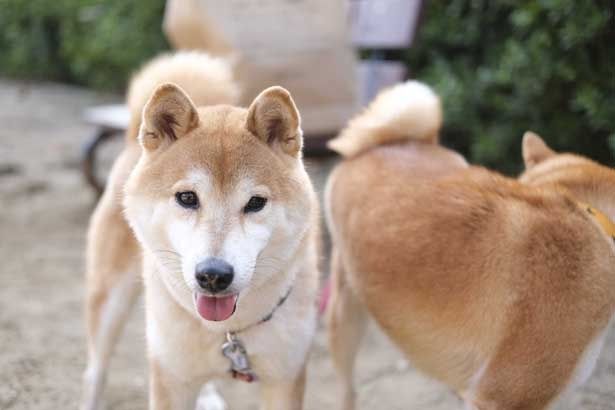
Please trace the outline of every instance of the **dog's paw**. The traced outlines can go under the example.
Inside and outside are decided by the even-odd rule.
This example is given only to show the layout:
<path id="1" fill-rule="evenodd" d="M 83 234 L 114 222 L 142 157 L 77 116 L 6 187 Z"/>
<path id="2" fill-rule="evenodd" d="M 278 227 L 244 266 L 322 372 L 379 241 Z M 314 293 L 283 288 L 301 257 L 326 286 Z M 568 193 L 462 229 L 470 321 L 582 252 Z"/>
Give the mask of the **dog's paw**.
<path id="1" fill-rule="evenodd" d="M 224 400 L 218 392 L 213 383 L 207 383 L 202 387 L 197 403 L 196 410 L 228 410 L 227 406 Z"/>

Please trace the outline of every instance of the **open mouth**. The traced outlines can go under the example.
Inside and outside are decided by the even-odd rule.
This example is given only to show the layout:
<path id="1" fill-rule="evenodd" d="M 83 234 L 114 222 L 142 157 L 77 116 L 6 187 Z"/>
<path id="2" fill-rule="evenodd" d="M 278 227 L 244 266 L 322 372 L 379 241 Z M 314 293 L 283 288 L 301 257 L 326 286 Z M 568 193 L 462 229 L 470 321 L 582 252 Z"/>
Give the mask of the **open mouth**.
<path id="1" fill-rule="evenodd" d="M 238 295 L 210 296 L 200 293 L 195 293 L 195 305 L 198 313 L 203 319 L 211 321 L 223 321 L 229 318 L 235 312 Z"/>

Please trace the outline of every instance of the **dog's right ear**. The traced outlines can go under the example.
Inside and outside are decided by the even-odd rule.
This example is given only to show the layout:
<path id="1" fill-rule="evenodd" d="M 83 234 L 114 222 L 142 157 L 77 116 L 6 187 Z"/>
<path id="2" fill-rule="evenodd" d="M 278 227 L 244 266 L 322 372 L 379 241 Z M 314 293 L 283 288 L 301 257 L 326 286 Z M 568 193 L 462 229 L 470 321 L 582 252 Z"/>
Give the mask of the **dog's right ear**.
<path id="1" fill-rule="evenodd" d="M 531 131 L 527 131 L 523 136 L 522 147 L 522 153 L 526 169 L 529 169 L 537 164 L 554 155 L 557 155 L 555 151 L 548 147 L 541 137 Z"/>
<path id="2" fill-rule="evenodd" d="M 169 145 L 176 140 L 180 138 L 198 126 L 199 120 L 197 111 L 195 106 L 189 97 L 181 88 L 176 85 L 168 83 L 158 86 L 145 106 L 143 112 L 142 123 L 139 135 L 139 139 L 145 150 L 152 151 Z"/>

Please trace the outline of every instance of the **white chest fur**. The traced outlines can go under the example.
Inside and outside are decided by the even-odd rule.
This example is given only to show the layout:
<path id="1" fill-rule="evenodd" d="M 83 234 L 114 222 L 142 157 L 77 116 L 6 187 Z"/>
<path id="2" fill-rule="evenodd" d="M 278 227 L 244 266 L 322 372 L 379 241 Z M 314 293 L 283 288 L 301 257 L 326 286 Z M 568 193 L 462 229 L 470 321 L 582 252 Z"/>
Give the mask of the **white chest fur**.
<path id="1" fill-rule="evenodd" d="M 146 300 L 147 308 L 147 334 L 149 355 L 154 357 L 167 369 L 183 379 L 198 380 L 204 382 L 212 378 L 229 377 L 230 360 L 223 356 L 221 349 L 226 340 L 225 333 L 209 330 L 200 321 L 178 304 L 168 293 L 160 281 L 148 280 Z M 315 331 L 316 323 L 316 307 L 311 303 L 308 307 L 302 302 L 306 299 L 298 285 L 289 296 L 285 303 L 278 308 L 271 320 L 258 324 L 236 334 L 246 349 L 251 366 L 258 378 L 262 380 L 278 380 L 292 378 L 298 374 L 303 365 Z"/>

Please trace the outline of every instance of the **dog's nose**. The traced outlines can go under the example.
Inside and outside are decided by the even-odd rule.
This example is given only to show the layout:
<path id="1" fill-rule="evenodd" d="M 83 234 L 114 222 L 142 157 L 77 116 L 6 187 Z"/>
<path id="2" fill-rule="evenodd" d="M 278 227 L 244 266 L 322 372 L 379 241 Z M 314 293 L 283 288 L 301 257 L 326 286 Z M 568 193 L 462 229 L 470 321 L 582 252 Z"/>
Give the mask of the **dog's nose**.
<path id="1" fill-rule="evenodd" d="M 229 287 L 233 280 L 234 274 L 234 270 L 232 266 L 222 259 L 211 257 L 197 264 L 195 271 L 195 277 L 199 286 L 203 289 L 213 293 L 221 292 Z"/>

